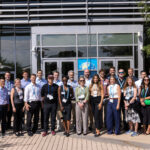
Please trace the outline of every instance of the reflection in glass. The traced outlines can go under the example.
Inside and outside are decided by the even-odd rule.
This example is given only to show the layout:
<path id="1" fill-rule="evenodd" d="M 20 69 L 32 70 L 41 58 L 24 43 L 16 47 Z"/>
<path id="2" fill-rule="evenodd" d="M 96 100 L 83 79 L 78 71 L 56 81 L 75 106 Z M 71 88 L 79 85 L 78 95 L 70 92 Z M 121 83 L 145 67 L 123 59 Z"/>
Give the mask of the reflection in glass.
<path id="1" fill-rule="evenodd" d="M 48 75 L 54 73 L 52 72 L 57 70 L 57 62 L 45 62 L 45 77 L 46 79 Z"/>
<path id="2" fill-rule="evenodd" d="M 73 35 L 58 34 L 59 35 L 53 34 L 51 35 L 42 35 L 42 45 L 45 46 L 56 46 L 60 45 L 62 46 L 65 45 L 63 46 L 70 45 L 76 45 L 76 36 L 72 34 Z"/>
<path id="3" fill-rule="evenodd" d="M 85 34 L 78 34 L 77 37 L 78 45 L 87 45 L 87 38 L 88 40 L 88 45 L 96 45 L 97 43 L 96 34 L 87 34 L 89 35 Z"/>
<path id="4" fill-rule="evenodd" d="M 128 33 L 121 33 L 123 34 L 120 33 L 118 34 L 99 34 L 98 37 L 99 41 L 98 42 L 99 45 L 103 45 L 108 44 L 106 45 L 117 44 L 133 44 L 133 40 L 132 36 L 133 38 L 132 34 Z"/>
<path id="5" fill-rule="evenodd" d="M 40 35 L 37 35 L 37 46 L 40 46 Z"/>
<path id="6" fill-rule="evenodd" d="M 113 57 L 118 56 L 124 56 L 122 57 L 127 56 L 132 56 L 133 54 L 132 50 L 132 46 L 102 46 L 104 47 L 99 47 L 98 50 L 98 56 L 101 57 L 112 57 L 115 56 Z"/>
<path id="7" fill-rule="evenodd" d="M 106 76 L 109 72 L 109 68 L 112 67 L 113 67 L 113 61 L 103 61 L 99 62 L 101 63 L 101 69 L 104 69 L 105 71 Z"/>
<path id="8" fill-rule="evenodd" d="M 45 58 L 50 58 L 65 57 L 76 57 L 76 48 L 74 47 L 51 47 L 47 48 L 43 48 L 42 51 L 42 57 Z"/>
<path id="9" fill-rule="evenodd" d="M 74 63 L 72 62 L 62 62 L 62 69 L 61 67 L 62 71 L 62 76 L 65 75 L 63 76 L 68 76 L 68 71 L 73 70 L 74 70 Z"/>

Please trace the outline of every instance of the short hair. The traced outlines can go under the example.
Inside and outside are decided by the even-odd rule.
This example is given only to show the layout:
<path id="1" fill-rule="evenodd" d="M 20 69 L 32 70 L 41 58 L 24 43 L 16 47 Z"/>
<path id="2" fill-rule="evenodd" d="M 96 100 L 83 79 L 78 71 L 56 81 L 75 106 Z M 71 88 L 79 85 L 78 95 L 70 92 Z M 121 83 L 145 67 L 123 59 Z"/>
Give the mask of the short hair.
<path id="1" fill-rule="evenodd" d="M 104 69 L 100 69 L 99 72 L 99 73 L 104 72 L 105 74 L 105 70 Z"/>
<path id="2" fill-rule="evenodd" d="M 68 76 L 64 75 L 63 74 L 62 79 L 65 78 L 68 80 Z"/>
<path id="3" fill-rule="evenodd" d="M 144 70 L 143 69 L 140 73 L 140 74 L 145 73 L 147 72 Z"/>
<path id="4" fill-rule="evenodd" d="M 55 73 L 59 74 L 59 72 L 57 71 L 53 71 L 53 76 L 54 74 Z"/>
<path id="5" fill-rule="evenodd" d="M 109 70 L 112 69 L 116 70 L 115 69 L 115 67 L 113 66 L 109 68 Z"/>
<path id="6" fill-rule="evenodd" d="M 26 73 L 29 74 L 28 71 L 24 70 L 22 73 L 22 74 Z"/>
<path id="7" fill-rule="evenodd" d="M 35 75 L 34 73 L 30 75 L 30 77 L 35 76 L 36 78 L 36 73 Z"/>
<path id="8" fill-rule="evenodd" d="M 74 71 L 73 70 L 69 70 L 68 72 L 68 76 L 70 73 L 74 73 Z"/>
<path id="9" fill-rule="evenodd" d="M 7 72 L 6 70 L 5 75 L 8 73 L 11 75 L 11 74 L 8 70 Z"/>
<path id="10" fill-rule="evenodd" d="M 39 72 L 43 72 L 41 69 L 36 72 L 38 73 Z"/>
<path id="11" fill-rule="evenodd" d="M 124 72 L 124 69 L 123 68 L 119 68 L 118 71 L 119 73 L 119 70 L 123 70 Z"/>
<path id="12" fill-rule="evenodd" d="M 134 71 L 134 69 L 133 68 L 129 68 L 128 71 L 130 70 Z"/>
<path id="13" fill-rule="evenodd" d="M 6 79 L 2 76 L 1 75 L 0 80 L 4 80 Z"/>
<path id="14" fill-rule="evenodd" d="M 78 81 L 80 81 L 80 80 L 82 77 L 85 81 L 85 77 L 82 75 L 80 76 Z"/>
<path id="15" fill-rule="evenodd" d="M 19 81 L 20 81 L 20 78 L 16 78 L 14 81 L 14 82 Z"/>

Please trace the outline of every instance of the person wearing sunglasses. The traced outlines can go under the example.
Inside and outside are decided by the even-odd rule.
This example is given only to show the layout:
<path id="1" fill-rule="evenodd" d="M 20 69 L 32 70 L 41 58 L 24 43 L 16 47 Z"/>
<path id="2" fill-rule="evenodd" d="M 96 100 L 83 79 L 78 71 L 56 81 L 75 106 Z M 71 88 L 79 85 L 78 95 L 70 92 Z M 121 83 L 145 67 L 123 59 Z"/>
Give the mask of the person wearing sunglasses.
<path id="1" fill-rule="evenodd" d="M 139 89 L 140 95 L 140 100 L 142 107 L 142 115 L 143 121 L 142 119 L 143 123 L 143 130 L 144 134 L 148 134 L 146 135 L 150 134 L 150 102 L 147 106 L 146 101 L 150 101 L 150 82 L 148 77 L 147 76 L 145 77 L 144 78 L 142 82 L 140 90 Z M 149 126 L 148 127 L 148 128 L 145 127 Z"/>
<path id="2" fill-rule="evenodd" d="M 88 105 L 89 95 L 89 91 L 88 87 L 85 86 L 85 78 L 82 76 L 80 76 L 79 81 L 79 85 L 76 89 L 75 91 L 76 105 L 76 127 L 77 133 L 79 136 L 82 132 L 82 124 L 81 124 L 83 121 L 83 135 L 87 135 L 88 129 Z"/>
<path id="3" fill-rule="evenodd" d="M 100 135 L 100 130 L 102 127 L 102 107 L 104 95 L 103 83 L 102 85 L 100 81 L 99 74 L 98 76 L 97 74 L 93 76 L 91 84 L 89 88 L 90 94 L 90 103 L 92 107 L 92 111 L 94 116 L 95 124 L 96 131 L 95 133 L 95 137 L 101 136 Z"/>
<path id="4" fill-rule="evenodd" d="M 116 135 L 120 134 L 120 107 L 121 91 L 120 87 L 117 83 L 116 85 L 116 80 L 114 76 L 112 76 L 111 78 L 110 76 L 109 82 L 110 84 L 107 89 L 109 98 L 109 101 L 107 105 L 107 117 L 106 115 L 107 119 L 106 118 L 107 126 L 107 133 L 109 134 L 113 134 L 113 127 L 115 127 L 115 133 Z"/>
<path id="5" fill-rule="evenodd" d="M 64 76 L 62 78 L 63 85 L 59 87 L 58 92 L 59 102 L 60 106 L 63 116 L 63 122 L 65 131 L 64 134 L 64 136 L 65 134 L 68 138 L 70 134 L 70 125 L 71 115 L 71 111 L 72 107 L 71 102 L 72 97 L 74 97 L 73 90 L 73 88 L 69 85 L 67 85 L 68 79 L 68 77 Z"/>
<path id="6" fill-rule="evenodd" d="M 117 83 L 120 87 L 121 91 L 121 102 L 120 103 L 121 111 L 123 115 L 122 122 L 123 120 L 123 128 L 126 132 L 128 129 L 128 125 L 125 120 L 125 114 L 124 99 L 123 88 L 126 80 L 125 75 L 124 68 L 123 70 L 122 68 L 118 70 L 118 74 Z"/>

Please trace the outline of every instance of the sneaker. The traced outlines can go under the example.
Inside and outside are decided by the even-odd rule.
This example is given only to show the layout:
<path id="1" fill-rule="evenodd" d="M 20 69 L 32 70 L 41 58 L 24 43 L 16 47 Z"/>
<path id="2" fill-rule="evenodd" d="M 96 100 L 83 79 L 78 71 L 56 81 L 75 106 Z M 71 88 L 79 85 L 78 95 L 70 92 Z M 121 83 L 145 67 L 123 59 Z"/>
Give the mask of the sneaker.
<path id="1" fill-rule="evenodd" d="M 132 134 L 134 132 L 130 130 L 126 132 L 124 133 L 126 134 Z"/>
<path id="2" fill-rule="evenodd" d="M 133 137 L 138 136 L 138 133 L 136 132 L 134 132 L 130 135 Z"/>
<path id="3" fill-rule="evenodd" d="M 43 137 L 47 136 L 47 132 L 43 132 L 42 137 Z"/>
<path id="4" fill-rule="evenodd" d="M 53 136 L 56 135 L 55 131 L 52 131 L 51 133 Z"/>

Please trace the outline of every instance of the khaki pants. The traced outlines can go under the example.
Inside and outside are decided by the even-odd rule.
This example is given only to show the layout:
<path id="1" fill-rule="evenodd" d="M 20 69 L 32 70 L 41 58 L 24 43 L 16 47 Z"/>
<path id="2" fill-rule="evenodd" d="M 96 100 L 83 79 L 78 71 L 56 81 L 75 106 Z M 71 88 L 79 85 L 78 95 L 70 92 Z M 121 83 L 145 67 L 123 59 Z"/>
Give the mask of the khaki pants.
<path id="1" fill-rule="evenodd" d="M 60 106 L 58 104 L 57 113 L 57 130 L 61 129 L 62 125 L 61 122 L 61 118 L 63 117 L 62 113 L 60 109 Z"/>
<path id="2" fill-rule="evenodd" d="M 88 130 L 88 104 L 85 104 L 84 108 L 82 109 L 81 110 L 78 104 L 76 104 L 76 126 L 77 134 L 80 134 L 82 131 L 82 125 L 83 127 L 83 134 L 87 134 Z"/>
<path id="3" fill-rule="evenodd" d="M 72 101 L 72 123 L 75 127 L 76 123 L 76 102 L 74 101 Z"/>

